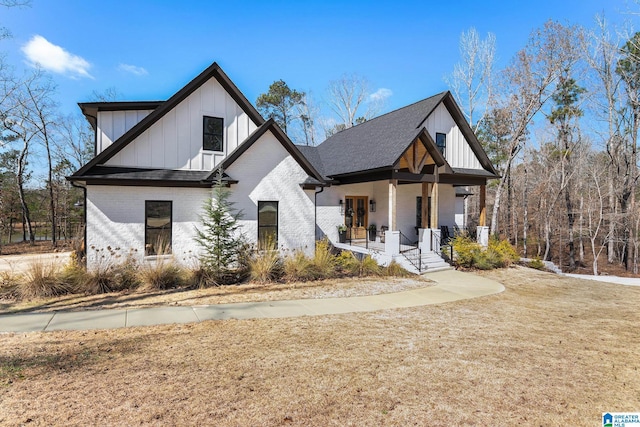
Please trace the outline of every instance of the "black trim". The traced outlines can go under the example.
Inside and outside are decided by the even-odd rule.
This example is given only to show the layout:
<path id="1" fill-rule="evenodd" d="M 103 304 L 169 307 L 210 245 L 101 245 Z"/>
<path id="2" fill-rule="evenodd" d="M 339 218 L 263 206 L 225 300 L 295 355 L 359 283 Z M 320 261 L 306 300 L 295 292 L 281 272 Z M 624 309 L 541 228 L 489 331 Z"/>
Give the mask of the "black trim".
<path id="1" fill-rule="evenodd" d="M 445 156 L 446 150 L 446 136 L 448 136 L 444 133 L 436 132 L 436 137 L 435 144 L 438 149 L 443 156 Z M 441 139 L 438 137 L 442 137 L 443 141 L 443 144 L 439 144 L 438 139 Z"/>
<path id="2" fill-rule="evenodd" d="M 203 143 L 202 147 L 203 151 L 220 152 L 225 152 L 224 123 L 224 119 L 220 117 L 208 116 L 204 115 L 202 123 L 203 123 L 203 129 L 202 133 L 203 137 Z M 206 135 L 214 136 L 213 137 L 219 136 L 221 146 L 221 150 L 207 148 L 206 149 L 207 141 Z M 206 126 L 208 120 L 219 121 L 220 129 L 220 134 L 215 133 L 211 132 L 207 132 L 207 124 Z"/>
<path id="3" fill-rule="evenodd" d="M 105 163 L 159 120 L 197 89 L 212 78 L 216 79 L 238 104 L 254 123 L 261 125 L 265 122 L 263 118 L 220 68 L 215 62 L 170 98 L 142 120 L 76 172 L 72 175 L 76 177 L 83 175 L 93 167 L 97 165 Z"/>

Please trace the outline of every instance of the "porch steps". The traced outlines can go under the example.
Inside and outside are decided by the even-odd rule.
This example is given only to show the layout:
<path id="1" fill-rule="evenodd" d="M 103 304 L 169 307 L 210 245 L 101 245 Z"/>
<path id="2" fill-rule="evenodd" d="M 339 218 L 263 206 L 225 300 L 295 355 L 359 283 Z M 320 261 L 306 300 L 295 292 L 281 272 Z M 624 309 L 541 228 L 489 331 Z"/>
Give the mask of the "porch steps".
<path id="1" fill-rule="evenodd" d="M 415 273 L 418 273 L 418 257 L 420 257 L 420 261 L 421 269 L 420 273 L 432 272 L 452 269 L 452 267 L 442 258 L 434 252 L 423 252 L 420 256 L 416 253 L 406 253 L 396 259 L 399 262 L 407 269 Z"/>

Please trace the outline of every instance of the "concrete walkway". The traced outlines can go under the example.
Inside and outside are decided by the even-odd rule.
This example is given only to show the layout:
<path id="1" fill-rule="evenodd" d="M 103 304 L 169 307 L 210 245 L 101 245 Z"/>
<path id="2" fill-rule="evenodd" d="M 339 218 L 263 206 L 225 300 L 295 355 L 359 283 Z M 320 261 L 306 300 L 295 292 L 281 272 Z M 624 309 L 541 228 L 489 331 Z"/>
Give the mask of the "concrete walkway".
<path id="1" fill-rule="evenodd" d="M 121 310 L 114 309 L 83 311 L 0 315 L 0 332 L 16 332 L 106 329 L 125 327 L 198 322 L 208 320 L 268 318 L 279 318 L 351 313 L 420 306 L 443 303 L 495 294 L 504 291 L 504 286 L 492 280 L 471 274 L 452 270 L 445 270 L 424 275 L 435 282 L 435 286 L 394 293 L 368 296 L 340 298 L 290 300 L 193 306 L 161 307 Z"/>

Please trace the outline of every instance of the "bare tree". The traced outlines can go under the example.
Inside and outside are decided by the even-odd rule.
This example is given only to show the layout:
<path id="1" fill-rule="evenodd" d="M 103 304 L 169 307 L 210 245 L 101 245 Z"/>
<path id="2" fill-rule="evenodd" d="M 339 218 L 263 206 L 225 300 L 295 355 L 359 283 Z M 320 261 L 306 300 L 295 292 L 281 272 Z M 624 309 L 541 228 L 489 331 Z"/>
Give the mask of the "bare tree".
<path id="1" fill-rule="evenodd" d="M 57 214 L 53 175 L 54 166 L 52 153 L 54 146 L 54 141 L 56 121 L 55 119 L 57 106 L 52 97 L 55 91 L 55 87 L 51 79 L 38 68 L 23 84 L 24 97 L 20 103 L 20 108 L 24 110 L 21 115 L 24 120 L 28 121 L 36 139 L 42 144 L 45 149 L 47 161 L 47 190 L 49 197 L 49 209 L 52 243 L 53 247 L 57 247 Z"/>
<path id="2" fill-rule="evenodd" d="M 508 154 L 505 164 L 505 169 L 496 191 L 490 230 L 491 234 L 496 234 L 498 230 L 498 216 L 502 193 L 505 188 L 511 167 L 524 142 L 529 124 L 554 93 L 555 85 L 566 62 L 567 55 L 572 54 L 575 49 L 570 45 L 574 41 L 577 28 L 573 27 L 566 27 L 556 22 L 548 21 L 542 28 L 533 32 L 526 47 L 517 53 L 512 63 L 504 72 L 504 80 L 509 85 L 505 89 L 501 103 L 511 114 L 511 128 L 510 137 L 505 150 Z"/>
<path id="3" fill-rule="evenodd" d="M 349 128 L 361 121 L 371 119 L 377 112 L 377 106 L 367 102 L 370 92 L 370 85 L 367 79 L 356 74 L 346 74 L 338 79 L 330 82 L 328 88 L 328 104 L 340 120 L 337 126 L 341 125 L 345 128 Z"/>
<path id="4" fill-rule="evenodd" d="M 493 80 L 496 45 L 496 39 L 494 33 L 488 33 L 486 39 L 481 39 L 475 28 L 471 28 L 460 36 L 459 48 L 461 60 L 454 67 L 453 73 L 445 78 L 455 97 L 459 102 L 465 115 L 473 130 L 477 131 L 488 111 L 488 106 L 492 104 L 493 92 Z M 474 114 L 480 106 L 481 111 L 478 115 Z"/>

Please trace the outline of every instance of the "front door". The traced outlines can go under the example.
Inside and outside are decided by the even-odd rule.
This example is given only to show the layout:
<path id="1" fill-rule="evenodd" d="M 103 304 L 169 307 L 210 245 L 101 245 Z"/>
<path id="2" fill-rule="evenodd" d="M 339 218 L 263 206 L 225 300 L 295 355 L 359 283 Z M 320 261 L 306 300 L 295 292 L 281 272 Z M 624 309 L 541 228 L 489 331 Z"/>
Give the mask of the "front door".
<path id="1" fill-rule="evenodd" d="M 366 239 L 367 235 L 368 217 L 368 209 L 367 211 L 368 199 L 366 196 L 346 196 L 345 199 L 346 203 L 345 212 L 345 224 L 348 228 L 347 233 L 347 239 Z"/>

